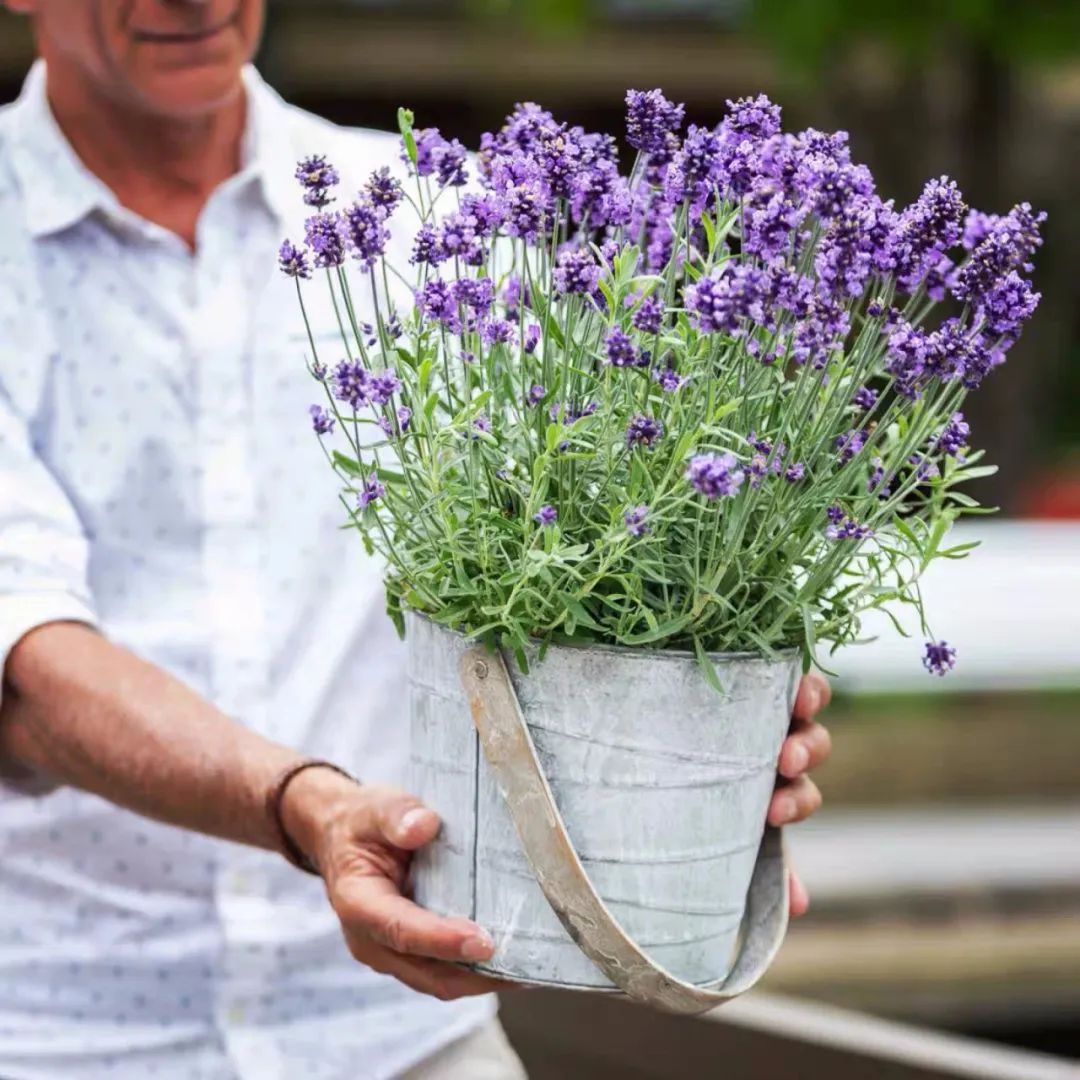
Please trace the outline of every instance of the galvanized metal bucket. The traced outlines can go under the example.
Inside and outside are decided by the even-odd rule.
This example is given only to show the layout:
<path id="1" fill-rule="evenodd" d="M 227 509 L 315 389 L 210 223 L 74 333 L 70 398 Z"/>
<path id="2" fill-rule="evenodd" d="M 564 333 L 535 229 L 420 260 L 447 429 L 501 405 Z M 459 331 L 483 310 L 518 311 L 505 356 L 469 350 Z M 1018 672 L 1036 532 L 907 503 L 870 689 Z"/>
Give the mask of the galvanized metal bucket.
<path id="1" fill-rule="evenodd" d="M 551 647 L 527 675 L 460 635 L 414 615 L 408 625 L 413 790 L 443 816 L 441 835 L 413 863 L 416 902 L 438 913 L 469 916 L 492 933 L 497 947 L 493 959 L 477 969 L 521 982 L 626 993 L 672 1011 L 701 1012 L 749 988 L 769 964 L 787 928 L 787 883 L 779 831 L 764 826 L 778 758 L 797 690 L 799 663 L 794 652 L 775 662 L 744 653 L 713 657 L 724 694 L 708 685 L 693 655 L 606 647 Z"/>

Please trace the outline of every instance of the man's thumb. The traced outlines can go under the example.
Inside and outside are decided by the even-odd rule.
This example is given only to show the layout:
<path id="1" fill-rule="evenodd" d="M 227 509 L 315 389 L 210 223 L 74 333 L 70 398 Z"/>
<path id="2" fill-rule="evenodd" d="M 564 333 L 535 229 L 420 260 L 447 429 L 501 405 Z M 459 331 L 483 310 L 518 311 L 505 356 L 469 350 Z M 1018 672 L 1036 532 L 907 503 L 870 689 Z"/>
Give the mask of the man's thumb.
<path id="1" fill-rule="evenodd" d="M 377 825 L 382 836 L 393 845 L 406 850 L 413 850 L 430 842 L 439 832 L 440 820 L 437 814 L 412 796 L 403 793 L 388 796 L 379 806 L 376 813 Z"/>

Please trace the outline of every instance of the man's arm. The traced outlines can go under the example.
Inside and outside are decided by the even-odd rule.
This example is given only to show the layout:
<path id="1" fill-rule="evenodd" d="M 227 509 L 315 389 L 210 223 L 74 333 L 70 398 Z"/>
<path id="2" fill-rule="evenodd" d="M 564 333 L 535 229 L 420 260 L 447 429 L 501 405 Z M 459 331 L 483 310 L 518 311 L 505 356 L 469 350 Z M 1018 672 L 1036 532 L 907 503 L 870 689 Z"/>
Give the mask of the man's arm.
<path id="1" fill-rule="evenodd" d="M 8 654 L 0 713 L 0 758 L 38 770 L 141 814 L 183 828 L 268 849 L 276 848 L 277 837 L 265 809 L 266 793 L 283 770 L 302 756 L 241 726 L 170 675 L 108 641 L 87 626 L 51 622 L 26 634 Z M 352 954 L 376 970 L 391 974 L 414 988 L 446 999 L 491 991 L 496 984 L 445 962 L 488 959 L 493 951 L 489 937 L 470 920 L 440 918 L 402 897 L 410 852 L 435 837 L 439 817 L 413 797 L 393 789 L 356 784 L 328 770 L 312 769 L 298 775 L 288 786 L 282 808 L 286 831 L 320 868 Z"/>

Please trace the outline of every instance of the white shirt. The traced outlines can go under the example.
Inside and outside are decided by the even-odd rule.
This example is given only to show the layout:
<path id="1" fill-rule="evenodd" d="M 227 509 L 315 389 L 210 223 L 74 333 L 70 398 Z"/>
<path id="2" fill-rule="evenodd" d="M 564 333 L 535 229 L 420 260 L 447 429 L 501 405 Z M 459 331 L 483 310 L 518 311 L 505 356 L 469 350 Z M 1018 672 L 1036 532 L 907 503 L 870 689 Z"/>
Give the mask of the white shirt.
<path id="1" fill-rule="evenodd" d="M 50 114 L 39 64 L 15 104 L 0 111 L 0 663 L 25 632 L 51 619 L 80 619 L 172 673 L 256 731 L 374 779 L 405 784 L 408 747 L 403 650 L 385 616 L 378 567 L 366 560 L 356 531 L 344 530 L 336 482 L 310 430 L 306 407 L 322 399 L 304 366 L 305 340 L 292 282 L 277 272 L 274 252 L 286 234 L 300 240 L 305 209 L 291 174 L 300 156 L 325 152 L 342 173 L 341 189 L 350 198 L 376 166 L 397 164 L 396 138 L 338 127 L 288 106 L 249 70 L 246 165 L 212 195 L 200 218 L 195 256 L 174 235 L 125 210 L 77 158 Z M 280 857 L 157 825 L 69 787 L 37 792 L 0 776 L 0 1076 L 10 1080 L 140 1077 L 274 1080 L 390 1077 L 482 1023 L 495 1009 L 490 997 L 446 1004 L 420 996 L 351 960 L 319 881 L 290 868 Z M 332 343 L 337 328 L 310 288 L 316 334 Z"/>

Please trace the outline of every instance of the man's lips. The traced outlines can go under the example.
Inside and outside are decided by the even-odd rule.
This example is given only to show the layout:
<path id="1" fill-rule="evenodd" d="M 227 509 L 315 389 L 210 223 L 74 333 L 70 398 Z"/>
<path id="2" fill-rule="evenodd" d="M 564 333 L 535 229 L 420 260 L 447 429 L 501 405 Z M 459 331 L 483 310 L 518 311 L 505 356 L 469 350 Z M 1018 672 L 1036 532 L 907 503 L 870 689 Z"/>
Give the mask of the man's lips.
<path id="1" fill-rule="evenodd" d="M 175 31 L 162 31 L 139 29 L 134 29 L 131 34 L 137 41 L 167 44 L 188 44 L 200 42 L 209 39 L 237 23 L 238 11 L 234 11 L 227 18 L 209 26 L 191 30 Z"/>

